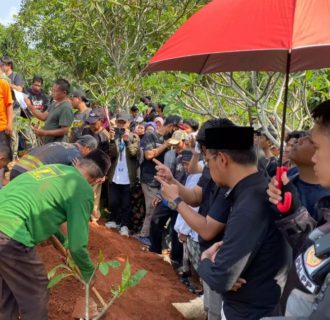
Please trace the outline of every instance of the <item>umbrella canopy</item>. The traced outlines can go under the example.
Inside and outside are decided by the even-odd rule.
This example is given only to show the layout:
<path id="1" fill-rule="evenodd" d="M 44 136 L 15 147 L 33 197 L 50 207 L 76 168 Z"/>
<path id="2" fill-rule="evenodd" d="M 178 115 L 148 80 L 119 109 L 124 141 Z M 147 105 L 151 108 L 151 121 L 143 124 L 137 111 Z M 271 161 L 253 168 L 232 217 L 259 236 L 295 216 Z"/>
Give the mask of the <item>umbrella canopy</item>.
<path id="1" fill-rule="evenodd" d="M 268 71 L 291 72 L 328 67 L 330 63 L 330 0 L 214 0 L 205 6 L 195 14 L 175 32 L 173 36 L 163 45 L 150 61 L 144 72 L 151 72 L 165 70 L 205 73 L 229 71 Z"/>

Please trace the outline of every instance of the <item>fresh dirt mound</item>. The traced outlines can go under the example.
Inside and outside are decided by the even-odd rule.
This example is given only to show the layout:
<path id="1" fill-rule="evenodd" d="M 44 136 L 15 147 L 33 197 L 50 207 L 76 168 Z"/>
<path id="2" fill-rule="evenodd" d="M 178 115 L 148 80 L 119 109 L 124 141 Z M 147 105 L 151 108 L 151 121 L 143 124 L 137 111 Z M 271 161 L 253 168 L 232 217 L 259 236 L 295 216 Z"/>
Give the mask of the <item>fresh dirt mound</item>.
<path id="1" fill-rule="evenodd" d="M 143 319 L 147 320 L 176 319 L 183 319 L 181 315 L 175 310 L 171 304 L 173 302 L 186 302 L 196 297 L 187 291 L 185 286 L 181 283 L 170 265 L 163 261 L 162 257 L 155 254 L 142 251 L 138 242 L 134 239 L 121 237 L 117 232 L 107 230 L 104 226 L 90 226 L 90 232 L 89 249 L 93 261 L 97 261 L 99 250 L 103 251 L 106 260 L 111 260 L 115 259 L 121 262 L 122 267 L 115 270 L 111 269 L 107 278 L 97 272 L 95 286 L 106 301 L 109 301 L 111 287 L 117 287 L 121 279 L 121 272 L 127 257 L 132 267 L 132 272 L 136 272 L 139 269 L 144 269 L 148 272 L 137 287 L 131 288 L 112 305 L 104 319 L 121 320 L 126 320 Z M 84 296 L 83 287 L 78 281 L 72 278 L 66 278 L 50 290 L 49 317 L 50 320 L 65 320 L 72 319 L 72 314 L 77 297 Z M 38 251 L 45 264 L 48 271 L 62 262 L 60 254 L 56 250 L 51 244 L 47 243 L 38 247 Z M 98 303 L 97 299 L 94 297 L 95 301 Z"/>

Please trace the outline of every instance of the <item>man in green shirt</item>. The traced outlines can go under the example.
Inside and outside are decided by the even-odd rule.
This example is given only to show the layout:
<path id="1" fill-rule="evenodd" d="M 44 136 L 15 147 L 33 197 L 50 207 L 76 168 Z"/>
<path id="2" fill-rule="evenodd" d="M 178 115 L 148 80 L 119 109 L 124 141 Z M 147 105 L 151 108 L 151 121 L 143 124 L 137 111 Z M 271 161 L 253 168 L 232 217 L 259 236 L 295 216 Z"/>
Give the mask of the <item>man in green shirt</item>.
<path id="1" fill-rule="evenodd" d="M 45 126 L 41 129 L 38 128 L 34 129 L 34 133 L 39 137 L 43 137 L 44 143 L 56 142 L 61 141 L 66 141 L 69 129 L 74 119 L 74 115 L 72 110 L 72 106 L 69 97 L 70 88 L 70 84 L 67 80 L 63 79 L 59 79 L 54 82 L 52 90 L 52 96 L 54 100 L 48 110 L 43 112 L 38 112 L 29 99 L 25 100 L 29 110 L 34 116 L 40 120 L 45 121 Z"/>
<path id="2" fill-rule="evenodd" d="M 48 239 L 52 235 L 59 232 L 60 225 L 67 221 L 68 248 L 85 281 L 89 281 L 94 269 L 94 267 L 87 250 L 88 238 L 88 226 L 91 213 L 93 209 L 93 190 L 91 186 L 98 183 L 99 179 L 104 175 L 93 160 L 82 159 L 76 167 L 72 167 L 60 164 L 52 165 L 46 165 L 23 174 L 19 176 L 0 191 L 0 309 L 0 319 L 18 319 L 18 313 L 26 320 L 43 320 L 47 318 L 48 293 L 47 289 L 48 279 L 41 260 L 37 256 L 35 246 L 39 243 Z"/>

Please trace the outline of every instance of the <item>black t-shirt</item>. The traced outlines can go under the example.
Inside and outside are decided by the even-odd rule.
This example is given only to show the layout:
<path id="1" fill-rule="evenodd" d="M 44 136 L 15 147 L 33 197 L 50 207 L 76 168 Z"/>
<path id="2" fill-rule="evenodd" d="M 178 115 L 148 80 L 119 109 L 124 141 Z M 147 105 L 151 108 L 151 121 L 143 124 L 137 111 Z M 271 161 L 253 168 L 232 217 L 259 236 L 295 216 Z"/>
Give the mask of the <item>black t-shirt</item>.
<path id="1" fill-rule="evenodd" d="M 144 183 L 156 188 L 159 187 L 159 183 L 153 178 L 156 174 L 155 163 L 151 160 L 144 159 L 141 165 L 141 175 L 140 179 L 141 183 Z M 164 138 L 161 136 L 157 134 L 153 133 L 146 133 L 143 139 L 143 152 L 157 148 L 159 146 L 164 143 Z M 165 151 L 159 155 L 156 159 L 163 163 L 164 159 Z"/>
<path id="2" fill-rule="evenodd" d="M 12 72 L 9 76 L 9 78 L 11 82 L 11 84 L 15 84 L 13 85 L 24 87 L 24 81 L 21 75 L 15 72 Z"/>
<path id="3" fill-rule="evenodd" d="M 187 175 L 184 169 L 182 159 L 182 155 L 178 155 L 175 160 L 174 178 L 179 182 L 184 185 L 186 181 L 187 177 Z"/>
<path id="4" fill-rule="evenodd" d="M 14 85 L 24 87 L 24 81 L 21 75 L 15 72 L 13 72 L 8 76 L 12 85 L 13 83 Z M 12 96 L 14 101 L 14 105 L 13 105 L 15 109 L 19 108 L 20 107 L 18 102 L 16 100 L 15 94 L 13 90 L 12 91 Z"/>
<path id="5" fill-rule="evenodd" d="M 87 127 L 82 130 L 82 135 L 90 135 L 94 137 L 97 141 L 98 145 L 97 148 L 101 150 L 107 154 L 109 154 L 110 144 L 110 140 L 109 142 L 110 137 L 108 132 L 103 128 L 100 132 L 96 133 L 95 133 L 88 127 Z"/>
<path id="6" fill-rule="evenodd" d="M 27 89 L 26 93 L 33 106 L 35 107 L 37 111 L 42 112 L 48 111 L 47 110 L 50 104 L 49 99 L 43 91 L 42 91 L 38 93 L 33 92 L 31 88 L 30 88 L 28 89 Z M 32 115 L 26 108 L 25 113 L 22 110 L 21 115 L 22 117 L 26 118 L 26 114 L 27 112 L 29 116 L 33 116 Z"/>
<path id="7" fill-rule="evenodd" d="M 274 224 L 272 210 L 266 194 L 268 180 L 263 174 L 258 172 L 243 179 L 236 185 L 227 197 L 231 204 L 231 209 L 226 226 L 222 246 L 216 256 L 215 263 L 207 259 L 201 261 L 198 271 L 203 280 L 214 290 L 222 294 L 224 303 L 224 313 L 228 319 L 243 320 L 254 320 L 271 315 L 280 298 L 283 278 L 287 271 L 288 264 L 287 247 L 281 235 Z M 239 276 L 247 281 L 237 292 L 230 291 Z"/>
<path id="8" fill-rule="evenodd" d="M 225 196 L 228 189 L 222 188 L 217 187 L 212 199 L 210 199 L 210 206 L 208 210 L 207 215 L 219 222 L 226 224 L 227 222 L 231 207 L 229 202 Z M 211 246 L 216 242 L 223 240 L 223 233 L 219 233 L 216 237 L 211 240 L 205 241 L 200 235 L 199 238 L 200 247 L 201 253 L 207 249 Z"/>
<path id="9" fill-rule="evenodd" d="M 206 217 L 207 214 L 211 204 L 211 200 L 213 199 L 215 191 L 217 190 L 217 186 L 216 185 L 213 181 L 210 174 L 209 168 L 205 166 L 203 170 L 202 175 L 199 180 L 197 184 L 198 186 L 202 188 L 202 201 L 199 208 L 199 213 Z"/>

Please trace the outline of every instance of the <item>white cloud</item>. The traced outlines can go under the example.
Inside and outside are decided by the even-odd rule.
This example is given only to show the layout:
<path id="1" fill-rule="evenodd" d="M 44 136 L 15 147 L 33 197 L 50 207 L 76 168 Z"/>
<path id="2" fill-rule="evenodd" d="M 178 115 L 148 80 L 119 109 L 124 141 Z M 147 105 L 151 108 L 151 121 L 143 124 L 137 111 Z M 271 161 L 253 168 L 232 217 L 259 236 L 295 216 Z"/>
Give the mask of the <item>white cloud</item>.
<path id="1" fill-rule="evenodd" d="M 11 6 L 9 9 L 8 14 L 4 17 L 0 17 L 0 23 L 4 25 L 5 26 L 7 26 L 13 22 L 13 17 L 18 14 L 18 10 L 19 10 L 17 6 Z"/>

